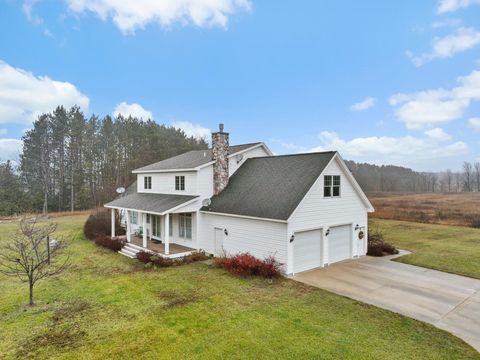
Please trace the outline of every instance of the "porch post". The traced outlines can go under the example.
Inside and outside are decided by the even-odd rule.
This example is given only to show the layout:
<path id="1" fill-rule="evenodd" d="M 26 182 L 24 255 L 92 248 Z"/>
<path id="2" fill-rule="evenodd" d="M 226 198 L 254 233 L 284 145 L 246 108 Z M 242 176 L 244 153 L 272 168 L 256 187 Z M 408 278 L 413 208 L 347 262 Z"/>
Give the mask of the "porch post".
<path id="1" fill-rule="evenodd" d="M 127 242 L 131 243 L 131 229 L 130 218 L 130 214 L 129 210 L 125 210 L 126 216 L 126 230 Z"/>
<path id="2" fill-rule="evenodd" d="M 146 223 L 147 214 L 145 213 L 142 214 L 143 222 L 142 226 L 143 230 L 143 247 L 146 248 L 147 248 L 147 221 Z"/>
<path id="3" fill-rule="evenodd" d="M 168 212 L 165 216 L 164 236 L 165 242 L 165 255 L 169 255 L 169 245 L 170 241 L 169 236 L 169 214 Z"/>
<path id="4" fill-rule="evenodd" d="M 111 211 L 111 237 L 114 238 L 115 236 L 115 209 L 112 208 Z"/>

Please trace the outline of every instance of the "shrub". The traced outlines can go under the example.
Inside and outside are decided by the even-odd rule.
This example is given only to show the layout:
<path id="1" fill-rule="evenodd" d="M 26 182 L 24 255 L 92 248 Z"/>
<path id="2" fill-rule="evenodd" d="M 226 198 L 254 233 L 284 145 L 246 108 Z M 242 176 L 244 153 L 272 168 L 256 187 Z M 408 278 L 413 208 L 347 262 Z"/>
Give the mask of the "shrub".
<path id="1" fill-rule="evenodd" d="M 137 253 L 136 258 L 141 262 L 145 264 L 149 264 L 149 266 L 164 267 L 176 266 L 180 265 L 187 264 L 198 261 L 203 261 L 209 259 L 208 255 L 203 252 L 194 252 L 191 254 L 180 258 L 174 259 L 166 258 L 147 251 L 141 251 Z"/>
<path id="2" fill-rule="evenodd" d="M 480 215 L 476 214 L 469 216 L 469 223 L 470 227 L 476 228 L 480 228 Z"/>
<path id="3" fill-rule="evenodd" d="M 368 244 L 367 255 L 380 257 L 381 256 L 389 255 L 398 254 L 399 252 L 394 246 L 386 242 L 385 242 L 383 233 L 378 227 L 369 233 L 368 238 Z"/>
<path id="4" fill-rule="evenodd" d="M 277 261 L 274 257 L 269 257 L 263 260 L 257 258 L 248 253 L 243 253 L 234 256 L 218 258 L 214 259 L 214 265 L 223 268 L 232 273 L 243 276 L 261 276 L 267 278 L 272 278 L 280 275 L 282 264 Z"/>
<path id="5" fill-rule="evenodd" d="M 123 247 L 125 244 L 125 240 L 117 237 L 111 238 L 108 236 L 99 236 L 95 239 L 95 243 L 100 246 L 107 248 L 113 251 L 120 251 Z"/>
<path id="6" fill-rule="evenodd" d="M 94 214 L 91 214 L 87 220 L 84 225 L 84 233 L 86 239 L 95 240 L 99 237 L 109 236 L 111 231 L 111 216 L 110 212 L 106 211 L 99 211 Z M 120 225 L 120 219 L 117 212 L 115 220 L 115 228 L 118 235 L 124 235 L 124 229 Z"/>

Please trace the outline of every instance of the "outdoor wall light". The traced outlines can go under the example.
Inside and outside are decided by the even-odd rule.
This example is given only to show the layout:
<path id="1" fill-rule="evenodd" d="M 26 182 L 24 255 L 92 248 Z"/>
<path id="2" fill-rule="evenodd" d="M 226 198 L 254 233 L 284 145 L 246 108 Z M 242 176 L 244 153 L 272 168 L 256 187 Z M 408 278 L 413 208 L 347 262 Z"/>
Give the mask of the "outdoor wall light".
<path id="1" fill-rule="evenodd" d="M 295 236 L 293 233 L 292 236 L 290 238 L 290 243 L 291 243 L 295 240 Z"/>
<path id="2" fill-rule="evenodd" d="M 328 236 L 330 233 L 330 229 L 327 229 L 325 235 L 326 236 Z"/>
<path id="3" fill-rule="evenodd" d="M 224 229 L 224 233 L 227 237 L 228 235 L 228 230 L 226 229 Z"/>

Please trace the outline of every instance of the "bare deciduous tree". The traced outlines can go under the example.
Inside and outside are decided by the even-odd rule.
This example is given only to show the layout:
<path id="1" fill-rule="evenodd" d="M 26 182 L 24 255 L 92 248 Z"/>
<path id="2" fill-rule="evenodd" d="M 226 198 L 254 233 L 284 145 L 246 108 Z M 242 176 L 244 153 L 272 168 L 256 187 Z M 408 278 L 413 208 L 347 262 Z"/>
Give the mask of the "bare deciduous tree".
<path id="1" fill-rule="evenodd" d="M 463 167 L 464 185 L 465 191 L 470 192 L 472 191 L 473 170 L 472 164 L 468 162 L 464 162 Z"/>
<path id="2" fill-rule="evenodd" d="M 448 189 L 448 192 L 450 192 L 452 191 L 452 187 L 453 175 L 451 170 L 449 169 L 447 169 L 444 176 L 444 179 Z"/>
<path id="3" fill-rule="evenodd" d="M 32 220 L 28 220 L 24 218 L 20 221 L 18 229 L 10 241 L 0 248 L 0 273 L 9 276 L 17 277 L 23 282 L 28 283 L 29 287 L 29 305 L 34 305 L 33 296 L 34 286 L 39 280 L 59 274 L 69 265 L 69 256 L 65 252 L 67 245 L 65 241 L 60 239 L 54 241 L 50 244 L 50 237 L 56 230 L 56 224 L 50 223 L 42 225 L 38 224 L 36 219 Z"/>
<path id="4" fill-rule="evenodd" d="M 474 167 L 476 182 L 476 187 L 478 192 L 480 192 L 480 162 L 476 162 L 474 163 Z"/>

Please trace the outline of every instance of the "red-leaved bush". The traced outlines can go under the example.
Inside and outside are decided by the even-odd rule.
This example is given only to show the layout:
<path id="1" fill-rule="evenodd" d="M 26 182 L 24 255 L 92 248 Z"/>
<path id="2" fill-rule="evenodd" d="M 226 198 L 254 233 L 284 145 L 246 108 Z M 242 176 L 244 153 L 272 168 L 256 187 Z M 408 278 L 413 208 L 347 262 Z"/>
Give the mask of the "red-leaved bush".
<path id="1" fill-rule="evenodd" d="M 120 251 L 123 247 L 125 244 L 125 240 L 116 237 L 112 238 L 111 238 L 107 236 L 99 236 L 95 239 L 95 243 L 100 246 L 107 248 L 113 251 Z"/>
<path id="2" fill-rule="evenodd" d="M 277 261 L 273 256 L 269 257 L 263 260 L 257 258 L 248 253 L 243 253 L 234 256 L 228 257 L 215 258 L 213 263 L 215 266 L 223 268 L 232 273 L 243 276 L 259 276 L 267 278 L 272 278 L 280 275 L 282 264 Z"/>

